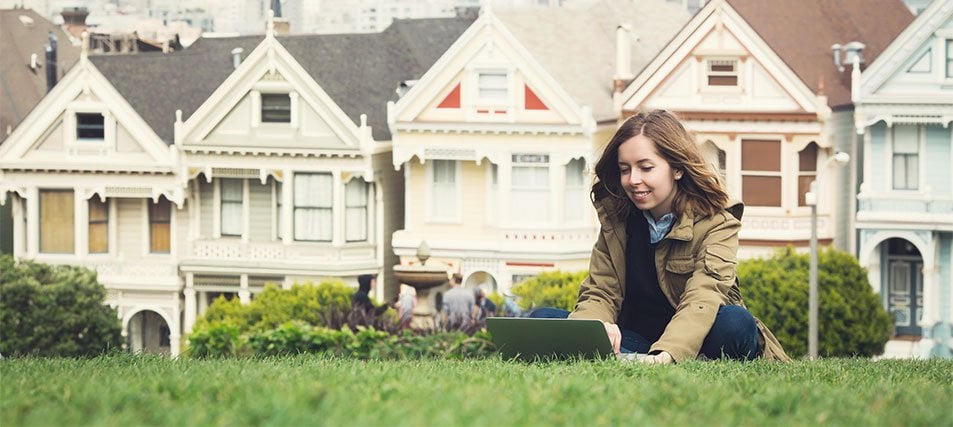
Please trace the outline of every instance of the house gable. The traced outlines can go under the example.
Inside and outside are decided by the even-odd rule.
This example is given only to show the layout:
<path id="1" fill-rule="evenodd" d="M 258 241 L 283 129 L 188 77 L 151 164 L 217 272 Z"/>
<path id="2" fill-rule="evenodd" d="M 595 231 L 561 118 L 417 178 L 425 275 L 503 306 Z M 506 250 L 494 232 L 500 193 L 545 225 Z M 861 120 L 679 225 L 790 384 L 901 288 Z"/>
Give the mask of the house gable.
<path id="1" fill-rule="evenodd" d="M 0 160 L 3 168 L 13 168 L 133 171 L 161 169 L 167 171 L 173 168 L 174 157 L 168 147 L 89 60 L 84 57 L 34 109 L 0 147 Z"/>
<path id="2" fill-rule="evenodd" d="M 283 46 L 272 35 L 264 39 L 242 63 L 196 111 L 184 124 L 176 140 L 186 149 L 243 149 L 252 148 L 276 151 L 289 150 L 362 150 L 362 144 L 370 143 L 369 128 L 365 132 L 351 121 L 342 110 Z"/>
<path id="3" fill-rule="evenodd" d="M 953 53 L 953 3 L 937 1 L 932 4 L 903 31 L 868 69 L 863 72 L 859 85 L 859 98 L 864 102 L 907 102 L 948 104 L 953 94 L 953 70 L 948 69 Z"/>
<path id="4" fill-rule="evenodd" d="M 508 123 L 574 125 L 582 123 L 584 119 L 579 115 L 579 108 L 559 85 L 491 12 L 485 12 L 394 106 L 392 113 L 394 123 Z"/>
<path id="5" fill-rule="evenodd" d="M 724 0 L 714 0 L 698 13 L 673 40 L 633 81 L 622 95 L 624 111 L 633 111 L 640 108 L 664 108 L 680 111 L 716 110 L 722 112 L 747 113 L 818 113 L 820 105 L 817 97 Z"/>

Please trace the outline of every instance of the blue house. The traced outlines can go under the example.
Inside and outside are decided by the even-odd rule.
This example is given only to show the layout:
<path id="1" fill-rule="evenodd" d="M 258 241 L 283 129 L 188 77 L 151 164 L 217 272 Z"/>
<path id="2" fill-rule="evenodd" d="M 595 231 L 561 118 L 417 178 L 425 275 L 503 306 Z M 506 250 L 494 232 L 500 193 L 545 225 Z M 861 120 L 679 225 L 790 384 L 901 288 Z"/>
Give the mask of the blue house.
<path id="1" fill-rule="evenodd" d="M 853 94 L 855 105 L 855 128 L 862 145 L 858 175 L 859 188 L 856 221 L 859 261 L 869 270 L 870 280 L 895 320 L 895 342 L 911 342 L 915 355 L 951 357 L 951 325 L 953 321 L 953 130 L 953 1 L 933 1 L 867 69 L 853 71 Z"/>

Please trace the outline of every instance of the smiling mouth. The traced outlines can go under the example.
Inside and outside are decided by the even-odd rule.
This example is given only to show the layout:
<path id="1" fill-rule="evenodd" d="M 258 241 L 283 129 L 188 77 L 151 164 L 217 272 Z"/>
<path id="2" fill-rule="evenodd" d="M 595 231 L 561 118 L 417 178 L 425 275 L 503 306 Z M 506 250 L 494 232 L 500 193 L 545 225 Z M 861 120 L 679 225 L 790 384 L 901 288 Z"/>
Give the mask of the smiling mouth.
<path id="1" fill-rule="evenodd" d="M 634 198 L 639 199 L 643 199 L 647 197 L 651 192 L 652 191 L 632 191 L 631 193 Z"/>

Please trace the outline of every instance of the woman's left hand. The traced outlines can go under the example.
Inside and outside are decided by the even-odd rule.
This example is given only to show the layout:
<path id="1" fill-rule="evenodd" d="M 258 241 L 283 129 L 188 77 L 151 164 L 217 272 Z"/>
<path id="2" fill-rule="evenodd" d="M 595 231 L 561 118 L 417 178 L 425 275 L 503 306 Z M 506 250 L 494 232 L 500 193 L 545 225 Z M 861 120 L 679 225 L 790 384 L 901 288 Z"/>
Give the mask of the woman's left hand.
<path id="1" fill-rule="evenodd" d="M 673 357 L 667 352 L 663 351 L 659 353 L 654 355 L 648 355 L 643 358 L 640 362 L 647 364 L 670 364 L 674 362 Z"/>

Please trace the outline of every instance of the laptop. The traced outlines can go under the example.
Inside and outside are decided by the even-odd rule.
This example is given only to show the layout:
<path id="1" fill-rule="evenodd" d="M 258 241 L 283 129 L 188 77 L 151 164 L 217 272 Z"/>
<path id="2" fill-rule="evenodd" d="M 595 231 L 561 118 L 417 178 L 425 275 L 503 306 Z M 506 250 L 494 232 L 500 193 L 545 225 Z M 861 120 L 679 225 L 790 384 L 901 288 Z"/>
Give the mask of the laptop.
<path id="1" fill-rule="evenodd" d="M 614 352 L 602 322 L 597 320 L 502 317 L 488 317 L 486 321 L 492 340 L 505 359 L 517 358 L 526 361 L 554 359 L 582 358 L 589 359 L 614 356 Z"/>

